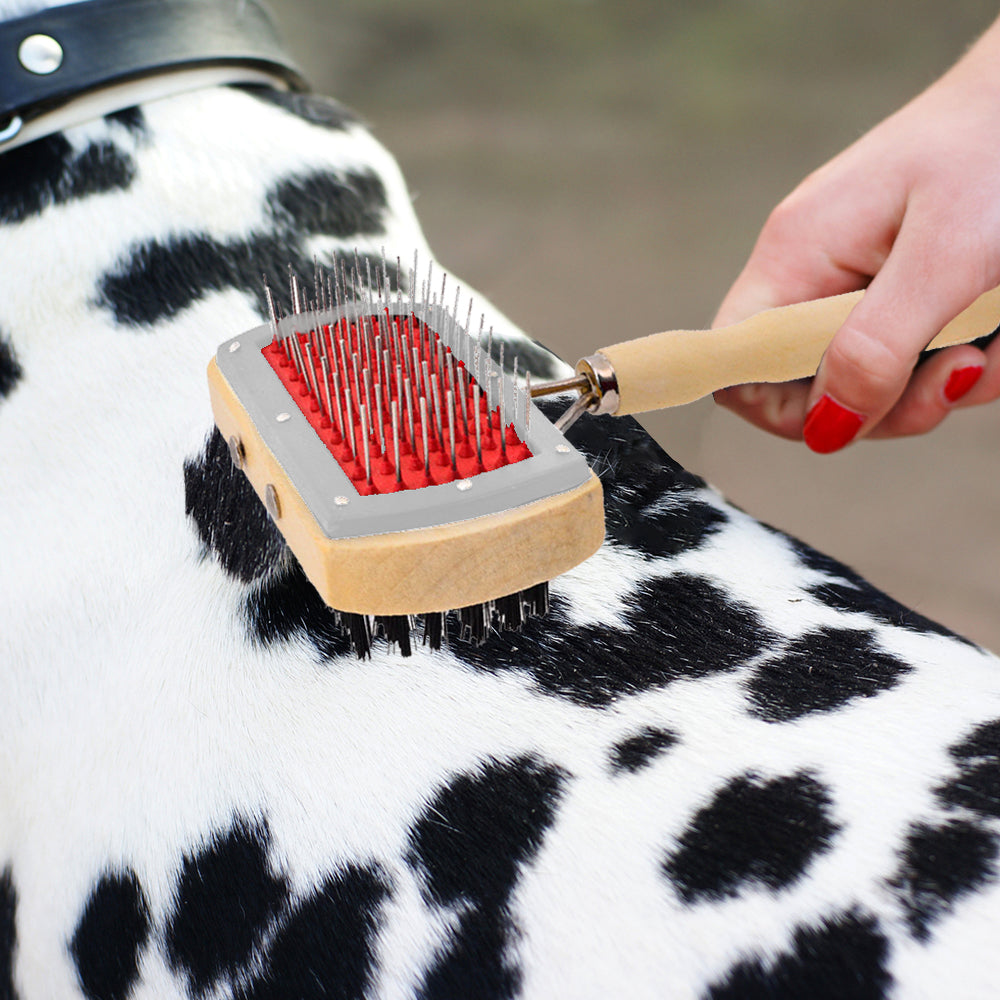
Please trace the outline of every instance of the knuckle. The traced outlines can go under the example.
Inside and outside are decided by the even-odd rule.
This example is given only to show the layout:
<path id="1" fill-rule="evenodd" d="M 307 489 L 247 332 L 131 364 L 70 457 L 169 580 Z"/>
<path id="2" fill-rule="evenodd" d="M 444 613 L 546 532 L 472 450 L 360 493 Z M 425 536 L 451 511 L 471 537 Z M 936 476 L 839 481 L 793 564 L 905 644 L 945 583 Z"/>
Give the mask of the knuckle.
<path id="1" fill-rule="evenodd" d="M 802 215 L 799 200 L 793 193 L 776 205 L 769 214 L 762 229 L 762 235 L 767 241 L 781 245 L 795 242 L 798 232 L 801 227 L 801 219 Z"/>
<path id="2" fill-rule="evenodd" d="M 895 406 L 879 424 L 875 432 L 869 436 L 882 438 L 916 436 L 924 434 L 932 430 L 947 416 L 939 407 L 920 406 L 910 402 Z"/>
<path id="3" fill-rule="evenodd" d="M 916 357 L 912 352 L 877 334 L 859 327 L 844 327 L 832 341 L 827 353 L 826 363 L 832 376 L 846 381 L 869 394 L 884 395 L 901 387 L 909 379 Z"/>

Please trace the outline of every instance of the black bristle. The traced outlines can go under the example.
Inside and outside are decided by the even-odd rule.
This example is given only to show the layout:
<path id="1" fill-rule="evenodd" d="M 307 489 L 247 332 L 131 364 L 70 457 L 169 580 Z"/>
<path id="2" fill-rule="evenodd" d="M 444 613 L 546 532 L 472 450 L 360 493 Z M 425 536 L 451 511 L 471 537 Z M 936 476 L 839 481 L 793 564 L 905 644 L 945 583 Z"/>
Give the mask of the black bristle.
<path id="1" fill-rule="evenodd" d="M 398 615 L 372 616 L 350 613 L 338 613 L 339 626 L 349 638 L 353 649 L 361 660 L 369 657 L 375 640 L 385 640 L 389 647 L 397 647 L 400 655 L 407 657 L 412 655 L 412 630 L 418 617 L 422 620 L 423 643 L 432 650 L 440 650 L 447 638 L 446 620 L 449 614 L 458 617 L 460 639 L 480 647 L 487 640 L 491 631 L 518 631 L 529 617 L 545 615 L 549 609 L 548 583 L 544 582 L 523 590 L 488 602 L 466 606 L 453 612 L 434 612 L 416 616 Z"/>
<path id="2" fill-rule="evenodd" d="M 499 598 L 494 601 L 494 611 L 497 619 L 496 624 L 498 629 L 518 631 L 523 623 L 524 617 L 522 613 L 523 609 L 522 592 L 516 593 Z"/>
<path id="3" fill-rule="evenodd" d="M 523 604 L 525 617 L 540 616 L 547 614 L 549 610 L 549 586 L 546 580 L 521 592 L 521 597 Z"/>
<path id="4" fill-rule="evenodd" d="M 460 633 L 463 640 L 468 641 L 477 646 L 483 645 L 490 629 L 492 614 L 492 602 L 466 606 L 457 611 L 461 628 Z"/>
<path id="5" fill-rule="evenodd" d="M 445 633 L 445 613 L 428 613 L 423 616 L 424 643 L 434 650 L 440 649 L 442 645 L 442 640 Z"/>
<path id="6" fill-rule="evenodd" d="M 410 617 L 405 615 L 395 615 L 393 616 L 380 616 L 377 620 L 380 630 L 391 647 L 394 644 L 398 645 L 400 654 L 406 658 L 412 654 L 410 638 L 410 633 L 412 625 Z"/>
<path id="7" fill-rule="evenodd" d="M 370 655 L 372 638 L 371 624 L 368 616 L 354 613 L 348 613 L 341 616 L 342 621 L 348 632 L 354 649 L 360 659 L 365 659 Z"/>

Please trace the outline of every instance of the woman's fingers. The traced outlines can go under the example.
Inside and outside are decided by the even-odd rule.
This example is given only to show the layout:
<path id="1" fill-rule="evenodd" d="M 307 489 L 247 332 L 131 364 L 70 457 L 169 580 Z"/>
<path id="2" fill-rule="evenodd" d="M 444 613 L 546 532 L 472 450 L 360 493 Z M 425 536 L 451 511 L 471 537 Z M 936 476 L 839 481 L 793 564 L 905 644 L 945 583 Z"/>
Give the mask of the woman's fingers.
<path id="1" fill-rule="evenodd" d="M 937 351 L 916 370 L 901 397 L 869 435 L 875 439 L 922 434 L 932 430 L 954 410 L 994 401 L 1000 397 L 1000 338 L 985 351 L 971 345 L 963 345 Z"/>
<path id="2" fill-rule="evenodd" d="M 1000 349 L 954 348 L 915 369 L 918 357 L 933 337 L 980 295 L 1000 284 L 1000 156 L 993 138 L 1000 119 L 1000 19 L 943 78 L 805 180 L 769 217 L 743 270 L 722 304 L 714 325 L 727 325 L 763 309 L 866 287 L 866 293 L 831 342 L 811 386 L 742 388 L 716 394 L 718 401 L 763 428 L 786 437 L 801 436 L 815 451 L 835 452 L 860 436 L 885 437 L 929 431 L 955 408 L 990 402 L 1000 396 Z"/>

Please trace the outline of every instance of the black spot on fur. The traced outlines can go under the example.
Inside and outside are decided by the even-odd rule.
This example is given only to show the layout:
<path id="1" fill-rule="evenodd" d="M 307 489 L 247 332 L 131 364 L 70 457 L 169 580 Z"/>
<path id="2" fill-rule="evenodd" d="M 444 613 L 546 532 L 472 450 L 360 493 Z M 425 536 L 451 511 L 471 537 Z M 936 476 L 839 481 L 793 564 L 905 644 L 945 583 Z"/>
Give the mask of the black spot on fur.
<path id="1" fill-rule="evenodd" d="M 650 556 L 670 556 L 694 549 L 727 522 L 727 516 L 711 504 L 672 497 L 668 495 L 660 501 L 651 503 L 649 507 L 629 510 L 624 502 L 615 503 L 618 497 L 612 497 L 616 513 L 614 538 Z"/>
<path id="2" fill-rule="evenodd" d="M 259 233 L 244 241 L 223 242 L 203 234 L 192 234 L 163 241 L 151 240 L 130 248 L 117 269 L 106 274 L 99 281 L 99 303 L 111 310 L 117 323 L 133 326 L 150 326 L 174 316 L 211 291 L 240 290 L 254 300 L 259 316 L 268 316 L 261 275 L 270 275 L 276 300 L 286 314 L 291 306 L 284 282 L 289 266 L 301 277 L 313 275 L 314 263 L 305 246 L 306 233 L 282 229 L 288 214 L 279 213 L 274 232 Z M 362 279 L 369 263 L 373 276 L 381 270 L 381 256 L 359 254 Z M 334 265 L 340 259 L 336 254 L 319 259 L 324 266 Z M 396 289 L 396 277 L 393 267 L 390 271 L 390 288 Z M 354 267 L 354 254 L 344 259 L 346 268 Z"/>
<path id="3" fill-rule="evenodd" d="M 887 968 L 889 943 L 873 917 L 852 911 L 823 921 L 819 927 L 800 926 L 795 931 L 791 949 L 770 962 L 757 958 L 749 959 L 734 966 L 722 982 L 709 988 L 706 1000 L 849 1000 L 880 1000 L 888 995 L 892 980 Z"/>
<path id="4" fill-rule="evenodd" d="M 589 707 L 604 707 L 618 698 L 659 688 L 679 679 L 705 676 L 730 670 L 746 662 L 774 640 L 751 608 L 731 600 L 724 592 L 701 577 L 679 574 L 643 582 L 626 602 L 624 630 L 601 625 L 577 627 L 568 623 L 565 600 L 554 593 L 549 615 L 526 622 L 520 633 L 494 633 L 481 648 L 453 641 L 452 651 L 472 666 L 490 672 L 508 669 L 526 669 L 542 690 Z"/>
<path id="5" fill-rule="evenodd" d="M 596 416 L 583 415 L 567 432 L 567 439 L 596 466 L 609 465 L 610 469 L 601 471 L 606 474 L 602 481 L 613 489 L 623 477 L 629 489 L 643 490 L 642 496 L 648 501 L 670 491 L 691 491 L 708 488 L 704 480 L 688 472 L 668 455 L 633 417 Z M 550 421 L 555 421 L 565 410 L 566 402 L 543 398 L 535 402 Z M 621 476 L 623 466 L 628 470 L 644 473 L 642 483 L 628 482 L 632 475 Z"/>
<path id="6" fill-rule="evenodd" d="M 112 308 L 117 322 L 124 324 L 152 324 L 159 320 L 171 317 L 200 297 L 206 291 L 235 286 L 240 287 L 237 276 L 228 265 L 225 246 L 206 236 L 170 237 L 164 244 L 154 240 L 130 248 L 125 256 L 126 264 L 121 271 L 105 275 L 100 284 L 102 301 Z"/>
<path id="7" fill-rule="evenodd" d="M 193 520 L 204 549 L 218 560 L 225 571 L 243 583 L 256 584 L 246 596 L 245 612 L 249 634 L 257 643 L 267 646 L 299 637 L 309 640 L 324 659 L 350 653 L 351 641 L 338 615 L 327 607 L 305 575 L 243 473 L 232 464 L 227 446 L 216 428 L 209 437 L 201 457 L 185 462 L 185 511 Z"/>
<path id="8" fill-rule="evenodd" d="M 283 876 L 273 872 L 268 860 L 268 834 L 265 828 L 252 826 L 238 819 L 227 833 L 217 835 L 201 850 L 184 858 L 176 887 L 173 911 L 169 917 L 165 935 L 166 954 L 173 969 L 187 974 L 192 992 L 199 995 L 211 989 L 223 975 L 232 975 L 245 966 L 286 899 L 287 885 Z"/>
<path id="9" fill-rule="evenodd" d="M 138 979 L 141 954 L 150 933 L 150 917 L 147 903 L 138 880 L 132 871 L 102 875 L 90 896 L 71 940 L 70 947 L 83 993 L 91 1000 L 126 1000 Z"/>
<path id="10" fill-rule="evenodd" d="M 848 613 L 863 613 L 891 625 L 926 634 L 938 634 L 959 640 L 968 645 L 972 645 L 969 641 L 907 607 L 873 586 L 857 573 L 845 565 L 778 531 L 790 543 L 800 558 L 809 568 L 828 575 L 830 579 L 812 586 L 808 591 L 815 599 L 836 610 Z"/>
<path id="11" fill-rule="evenodd" d="M 0 871 L 0 1000 L 16 1000 L 17 996 L 14 985 L 14 956 L 17 944 L 16 921 L 17 897 L 13 882 L 12 872 L 9 867 Z"/>
<path id="12" fill-rule="evenodd" d="M 986 817 L 1000 818 L 1000 719 L 978 726 L 968 738 L 949 750 L 959 765 L 959 775 L 937 790 L 938 797 L 948 805 L 966 808 Z"/>
<path id="13" fill-rule="evenodd" d="M 707 488 L 703 480 L 687 472 L 669 457 L 638 423 L 630 418 L 584 415 L 568 432 L 567 439 L 586 456 L 591 467 L 601 480 L 605 498 L 605 519 L 608 538 L 651 557 L 672 556 L 695 548 L 727 522 L 728 516 L 697 493 Z M 555 420 L 566 406 L 543 400 L 539 405 L 549 419 Z"/>
<path id="14" fill-rule="evenodd" d="M 113 112 L 105 116 L 106 121 L 123 126 L 126 130 L 134 135 L 143 135 L 146 130 L 146 123 L 144 115 L 140 107 L 134 106 Z"/>
<path id="15" fill-rule="evenodd" d="M 620 741 L 612 747 L 610 757 L 611 770 L 615 773 L 627 772 L 635 773 L 651 763 L 655 758 L 673 746 L 678 740 L 677 734 L 669 730 L 651 727 L 645 727 L 637 733 Z"/>
<path id="16" fill-rule="evenodd" d="M 995 877 L 996 840 L 989 832 L 972 823 L 956 820 L 935 827 L 923 824 L 911 828 L 902 851 L 900 869 L 889 882 L 896 890 L 905 911 L 908 924 L 914 936 L 921 941 L 927 941 L 931 924 L 951 908 L 954 901 Z"/>
<path id="17" fill-rule="evenodd" d="M 351 640 L 336 612 L 327 607 L 294 559 L 290 566 L 257 587 L 248 595 L 245 606 L 250 636 L 264 646 L 285 642 L 297 637 L 305 639 L 312 643 L 321 657 L 327 659 L 347 654 L 351 651 Z"/>
<path id="18" fill-rule="evenodd" d="M 236 995 L 246 1000 L 362 1000 L 370 984 L 374 941 L 378 930 L 380 909 L 390 890 L 377 872 L 369 868 L 350 866 L 326 879 L 310 896 L 297 905 L 275 935 L 262 962 L 262 970 L 248 988 Z"/>
<path id="19" fill-rule="evenodd" d="M 825 787 L 807 772 L 765 780 L 751 774 L 734 778 L 715 794 L 710 804 L 698 811 L 679 841 L 679 848 L 664 861 L 664 870 L 680 896 L 689 903 L 737 895 L 747 883 L 757 883 L 775 892 L 795 882 L 817 855 L 827 850 L 838 827 L 829 817 L 831 803 Z"/>
<path id="20" fill-rule="evenodd" d="M 490 760 L 474 773 L 460 775 L 435 796 L 411 830 L 408 861 L 421 875 L 428 898 L 440 907 L 463 907 L 458 930 L 425 979 L 420 995 L 426 998 L 475 997 L 479 1000 L 498 1000 L 515 994 L 520 976 L 507 955 L 515 927 L 507 905 L 520 871 L 538 854 L 545 832 L 554 821 L 565 774 L 531 756 L 503 762 Z"/>
<path id="21" fill-rule="evenodd" d="M 347 237 L 381 231 L 383 214 L 387 204 L 384 186 L 379 178 L 372 172 L 349 172 L 342 174 L 316 172 L 305 176 L 288 178 L 278 184 L 269 201 L 272 211 L 287 229 L 304 233 Z"/>
<path id="22" fill-rule="evenodd" d="M 474 909 L 462 914 L 448 950 L 439 957 L 426 976 L 418 993 L 419 1000 L 457 1000 L 474 997 L 478 1000 L 506 1000 L 519 994 L 520 972 L 505 961 L 505 951 L 509 945 L 508 937 L 510 930 L 507 922 L 491 909 Z"/>
<path id="23" fill-rule="evenodd" d="M 759 665 L 746 684 L 753 714 L 769 722 L 792 721 L 811 713 L 829 711 L 842 707 L 857 698 L 875 696 L 895 687 L 912 667 L 878 648 L 874 634 L 867 630 L 825 628 L 795 640 L 779 658 Z"/>
<path id="24" fill-rule="evenodd" d="M 78 155 L 62 134 L 55 134 L 18 147 L 0 156 L 0 224 L 16 223 L 39 213 L 45 208 L 109 191 L 126 189 L 134 178 L 136 168 L 131 158 L 109 142 L 92 142 Z"/>
<path id="25" fill-rule="evenodd" d="M 23 376 L 23 370 L 10 343 L 0 333 L 0 399 L 4 398 L 10 394 Z"/>
<path id="26" fill-rule="evenodd" d="M 502 904 L 516 881 L 518 869 L 532 859 L 542 843 L 542 837 L 554 819 L 564 777 L 559 769 L 528 756 L 508 761 L 488 760 L 472 773 L 459 775 L 436 794 L 411 831 L 409 861 L 423 873 L 430 898 L 440 906 L 453 906 L 466 902 L 481 906 Z"/>
<path id="27" fill-rule="evenodd" d="M 333 99 L 312 94 L 287 92 L 257 85 L 242 85 L 237 88 L 266 103 L 275 105 L 312 124 L 333 130 L 342 130 L 348 126 L 360 122 L 355 114 Z"/>
<path id="28" fill-rule="evenodd" d="M 218 429 L 213 429 L 203 452 L 197 459 L 184 462 L 185 512 L 193 520 L 202 544 L 217 558 L 225 571 L 246 584 L 266 576 L 282 564 L 287 552 L 284 540 L 244 474 L 233 465 L 228 448 Z"/>

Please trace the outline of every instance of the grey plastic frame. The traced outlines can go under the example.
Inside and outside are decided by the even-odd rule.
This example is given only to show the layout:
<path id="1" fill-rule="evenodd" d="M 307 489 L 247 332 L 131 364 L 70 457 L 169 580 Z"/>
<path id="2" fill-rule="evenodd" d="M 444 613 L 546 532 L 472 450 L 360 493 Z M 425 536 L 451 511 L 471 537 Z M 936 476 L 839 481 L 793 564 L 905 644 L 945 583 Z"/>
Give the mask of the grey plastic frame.
<path id="1" fill-rule="evenodd" d="M 490 401 L 494 406 L 502 387 L 507 412 L 532 454 L 530 458 L 468 479 L 389 494 L 362 496 L 291 397 L 261 351 L 273 340 L 274 328 L 267 323 L 221 344 L 215 357 L 220 371 L 242 404 L 262 440 L 295 487 L 325 535 L 331 539 L 344 539 L 434 527 L 500 513 L 569 491 L 584 484 L 591 474 L 585 459 L 533 404 L 526 438 L 523 432 L 523 419 L 514 420 L 514 381 L 495 372 L 495 363 L 486 358 L 490 371 Z M 325 323 L 370 312 L 354 303 L 346 309 L 291 315 L 278 322 L 278 334 L 283 337 L 312 328 L 318 319 Z M 411 315 L 410 310 L 389 308 L 390 315 Z M 413 312 L 423 321 L 419 306 Z M 459 482 L 470 484 L 459 490 Z"/>

